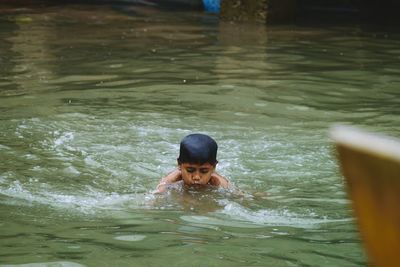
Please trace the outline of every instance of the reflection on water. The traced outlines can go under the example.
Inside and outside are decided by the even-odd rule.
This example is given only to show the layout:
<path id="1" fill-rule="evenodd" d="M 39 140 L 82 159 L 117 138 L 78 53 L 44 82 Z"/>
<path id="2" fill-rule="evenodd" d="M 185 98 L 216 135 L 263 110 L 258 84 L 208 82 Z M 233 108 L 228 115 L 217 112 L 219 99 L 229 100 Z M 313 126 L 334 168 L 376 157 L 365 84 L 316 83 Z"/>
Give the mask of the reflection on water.
<path id="1" fill-rule="evenodd" d="M 165 12 L 149 7 L 70 6 L 33 9 L 3 9 L 0 14 L 0 211 L 0 225 L 0 264 L 37 264 L 31 266 L 100 266 L 111 262 L 117 266 L 161 266 L 169 261 L 178 266 L 195 265 L 220 266 L 365 266 L 365 259 L 326 132 L 331 123 L 354 124 L 399 137 L 399 34 L 383 34 L 354 27 L 314 27 L 239 25 L 222 22 L 212 15 L 188 12 Z M 181 138 L 194 131 L 212 135 L 220 143 L 218 172 L 228 177 L 244 193 L 240 195 L 225 190 L 187 191 L 177 188 L 162 196 L 150 194 L 161 177 L 174 169 Z"/>

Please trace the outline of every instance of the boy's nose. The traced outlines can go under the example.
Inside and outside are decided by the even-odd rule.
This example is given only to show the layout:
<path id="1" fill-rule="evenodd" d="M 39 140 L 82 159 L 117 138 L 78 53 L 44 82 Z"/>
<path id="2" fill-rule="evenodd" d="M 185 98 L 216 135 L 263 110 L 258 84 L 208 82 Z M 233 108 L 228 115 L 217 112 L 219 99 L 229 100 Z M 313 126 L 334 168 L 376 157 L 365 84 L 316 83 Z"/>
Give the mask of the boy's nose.
<path id="1" fill-rule="evenodd" d="M 197 173 L 196 172 L 193 176 L 193 179 L 196 180 L 200 180 L 200 175 Z"/>

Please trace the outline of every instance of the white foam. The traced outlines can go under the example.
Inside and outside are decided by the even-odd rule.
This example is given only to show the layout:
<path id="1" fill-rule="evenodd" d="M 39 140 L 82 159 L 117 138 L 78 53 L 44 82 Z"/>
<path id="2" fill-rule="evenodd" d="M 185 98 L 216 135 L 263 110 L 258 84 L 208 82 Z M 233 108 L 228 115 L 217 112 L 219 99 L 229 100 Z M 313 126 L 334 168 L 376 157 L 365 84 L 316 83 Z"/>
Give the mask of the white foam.
<path id="1" fill-rule="evenodd" d="M 300 215 L 295 213 L 288 210 L 281 210 L 263 209 L 255 211 L 250 210 L 234 202 L 229 202 L 220 213 L 228 216 L 232 220 L 234 220 L 252 223 L 256 225 L 263 226 L 286 226 L 300 228 L 315 228 L 323 224 L 335 222 L 350 221 L 352 219 L 339 219 L 317 218 L 313 212 L 307 215 Z"/>
<path id="2" fill-rule="evenodd" d="M 66 209 L 75 212 L 81 212 L 87 214 L 94 214 L 97 212 L 107 210 L 116 210 L 123 207 L 125 203 L 129 203 L 138 207 L 146 208 L 146 200 L 144 194 L 124 194 L 100 192 L 88 189 L 85 191 L 79 191 L 74 194 L 68 194 L 57 192 L 52 188 L 47 187 L 39 191 L 31 192 L 22 184 L 18 181 L 14 181 L 5 188 L 0 188 L 0 194 L 10 197 L 15 200 L 20 200 L 20 205 L 32 205 L 32 203 L 37 203 L 61 209 Z"/>
<path id="3" fill-rule="evenodd" d="M 61 136 L 54 140 L 54 145 L 57 146 L 63 145 L 65 143 L 69 141 L 72 141 L 74 138 L 74 134 L 71 132 L 66 132 L 61 135 Z"/>

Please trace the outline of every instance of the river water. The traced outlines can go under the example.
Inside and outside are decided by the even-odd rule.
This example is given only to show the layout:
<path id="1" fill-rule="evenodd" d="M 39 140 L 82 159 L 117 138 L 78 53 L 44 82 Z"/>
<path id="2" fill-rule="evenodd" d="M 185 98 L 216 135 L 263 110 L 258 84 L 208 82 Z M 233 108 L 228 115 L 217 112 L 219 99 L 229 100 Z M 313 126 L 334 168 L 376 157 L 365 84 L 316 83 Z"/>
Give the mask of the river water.
<path id="1" fill-rule="evenodd" d="M 400 34 L 356 26 L 286 26 L 240 25 L 219 21 L 217 17 L 199 12 L 174 12 L 136 6 L 121 7 L 70 5 L 59 7 L 8 8 L 0 11 L 0 266 L 47 266 L 365 266 L 367 262 L 328 134 L 333 123 L 353 125 L 394 136 L 400 137 Z M 164 195 L 151 194 L 160 178 L 175 167 L 180 139 L 192 132 L 207 133 L 219 143 L 218 172 L 230 179 L 243 195 L 221 190 L 187 191 L 172 190 Z"/>

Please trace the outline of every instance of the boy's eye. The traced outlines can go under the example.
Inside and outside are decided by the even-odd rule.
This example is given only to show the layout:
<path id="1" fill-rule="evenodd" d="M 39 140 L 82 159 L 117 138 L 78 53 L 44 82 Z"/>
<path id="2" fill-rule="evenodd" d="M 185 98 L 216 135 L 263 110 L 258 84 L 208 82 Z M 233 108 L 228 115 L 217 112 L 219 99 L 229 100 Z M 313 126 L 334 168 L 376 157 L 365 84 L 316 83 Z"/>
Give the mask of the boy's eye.
<path id="1" fill-rule="evenodd" d="M 200 169 L 200 172 L 204 174 L 208 173 L 209 171 L 209 169 Z"/>
<path id="2" fill-rule="evenodd" d="M 196 170 L 193 168 L 187 168 L 186 171 L 190 173 L 192 173 Z"/>

